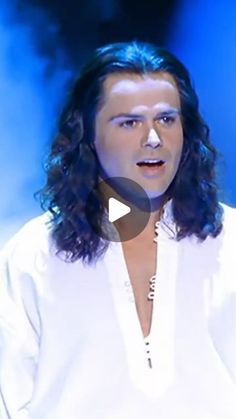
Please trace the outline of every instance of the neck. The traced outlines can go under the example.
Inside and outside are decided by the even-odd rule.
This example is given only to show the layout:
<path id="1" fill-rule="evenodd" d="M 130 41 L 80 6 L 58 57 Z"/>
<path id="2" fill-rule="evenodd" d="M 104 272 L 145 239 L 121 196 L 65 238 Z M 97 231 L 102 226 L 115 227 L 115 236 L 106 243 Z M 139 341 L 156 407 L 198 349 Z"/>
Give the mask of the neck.
<path id="1" fill-rule="evenodd" d="M 148 203 L 148 211 L 150 212 L 150 216 L 148 221 L 145 227 L 141 233 L 137 237 L 138 240 L 143 239 L 154 236 L 155 223 L 160 220 L 164 205 L 168 200 L 166 196 L 163 196 L 151 199 L 150 199 Z M 136 209 L 137 207 L 141 218 L 143 213 L 144 215 L 147 205 L 136 205 L 141 203 L 135 199 L 134 200 L 125 198 L 115 190 L 108 184 L 102 181 L 102 187 L 100 190 L 101 197 L 106 207 L 107 207 L 109 198 L 113 197 L 118 200 L 131 207 L 131 212 L 135 205 Z M 128 229 L 130 221 L 127 221 L 127 217 L 123 217 L 116 221 L 115 225 L 120 234 Z"/>
<path id="2" fill-rule="evenodd" d="M 161 213 L 161 209 L 160 211 L 151 212 L 148 222 L 145 227 L 137 236 L 127 242 L 127 246 L 129 241 L 130 245 L 132 241 L 132 243 L 142 244 L 140 245 L 147 243 L 153 243 L 153 239 L 155 238 L 155 223 L 160 220 Z M 119 232 L 121 237 L 122 237 L 122 232 L 127 230 L 129 228 L 128 227 L 122 218 L 121 219 L 117 221 L 116 226 Z"/>

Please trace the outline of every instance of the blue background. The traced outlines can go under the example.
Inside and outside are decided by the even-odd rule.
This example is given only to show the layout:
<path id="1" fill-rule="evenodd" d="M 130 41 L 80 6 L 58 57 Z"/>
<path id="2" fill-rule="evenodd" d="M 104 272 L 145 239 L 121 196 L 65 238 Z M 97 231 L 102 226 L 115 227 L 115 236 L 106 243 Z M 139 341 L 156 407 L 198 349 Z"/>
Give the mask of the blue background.
<path id="1" fill-rule="evenodd" d="M 236 154 L 236 47 L 236 2 L 219 0 L 177 1 L 146 1 L 142 3 L 133 0 L 121 1 L 116 0 L 58 1 L 48 0 L 34 1 L 0 0 L 0 165 L 1 169 L 0 184 L 1 201 L 0 208 L 0 244 L 4 243 L 25 221 L 41 212 L 39 205 L 33 198 L 33 193 L 42 186 L 44 179 L 42 163 L 56 129 L 57 117 L 63 103 L 68 86 L 84 60 L 94 48 L 104 43 L 138 38 L 165 46 L 177 55 L 189 69 L 200 99 L 200 106 L 203 115 L 210 126 L 214 143 L 222 155 L 222 162 L 220 166 L 221 200 L 236 207 L 236 178 L 235 174 Z"/>

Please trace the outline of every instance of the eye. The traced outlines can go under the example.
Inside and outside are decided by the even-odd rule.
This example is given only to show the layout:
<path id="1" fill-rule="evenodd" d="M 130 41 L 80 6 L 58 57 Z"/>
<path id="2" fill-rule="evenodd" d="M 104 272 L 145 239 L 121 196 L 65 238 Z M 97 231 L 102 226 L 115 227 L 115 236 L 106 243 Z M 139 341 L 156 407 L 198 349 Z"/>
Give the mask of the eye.
<path id="1" fill-rule="evenodd" d="M 176 120 L 178 115 L 176 114 L 162 114 L 160 115 L 156 118 L 157 122 L 158 122 L 163 125 L 165 126 L 169 126 L 173 125 Z"/>
<path id="2" fill-rule="evenodd" d="M 141 121 L 139 120 L 133 119 L 129 119 L 124 121 L 119 122 L 119 126 L 121 127 L 130 129 L 138 127 L 141 123 Z"/>
<path id="3" fill-rule="evenodd" d="M 162 124 L 166 125 L 170 125 L 174 123 L 176 118 L 173 116 L 167 115 L 165 115 L 163 116 L 158 119 Z"/>

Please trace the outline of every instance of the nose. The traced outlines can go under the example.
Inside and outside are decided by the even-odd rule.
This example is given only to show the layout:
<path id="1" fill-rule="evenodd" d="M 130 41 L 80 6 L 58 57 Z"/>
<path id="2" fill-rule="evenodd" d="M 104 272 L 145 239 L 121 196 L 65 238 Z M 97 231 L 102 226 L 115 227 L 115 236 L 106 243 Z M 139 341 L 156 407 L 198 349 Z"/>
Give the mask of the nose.
<path id="1" fill-rule="evenodd" d="M 161 140 L 158 134 L 154 128 L 151 128 L 148 134 L 148 136 L 146 141 L 145 146 L 149 146 L 153 148 L 156 148 L 160 146 L 161 142 Z"/>

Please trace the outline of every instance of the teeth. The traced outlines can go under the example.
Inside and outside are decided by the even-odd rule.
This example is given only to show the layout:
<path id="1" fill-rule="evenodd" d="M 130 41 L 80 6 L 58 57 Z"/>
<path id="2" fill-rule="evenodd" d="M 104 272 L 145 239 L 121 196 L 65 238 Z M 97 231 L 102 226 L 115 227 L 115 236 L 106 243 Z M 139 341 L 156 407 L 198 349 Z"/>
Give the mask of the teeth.
<path id="1" fill-rule="evenodd" d="M 159 160 L 145 160 L 141 163 L 158 163 L 161 161 Z"/>
<path id="2" fill-rule="evenodd" d="M 158 159 L 146 159 L 137 163 L 138 165 L 147 164 L 160 164 L 164 163 L 162 160 Z"/>

